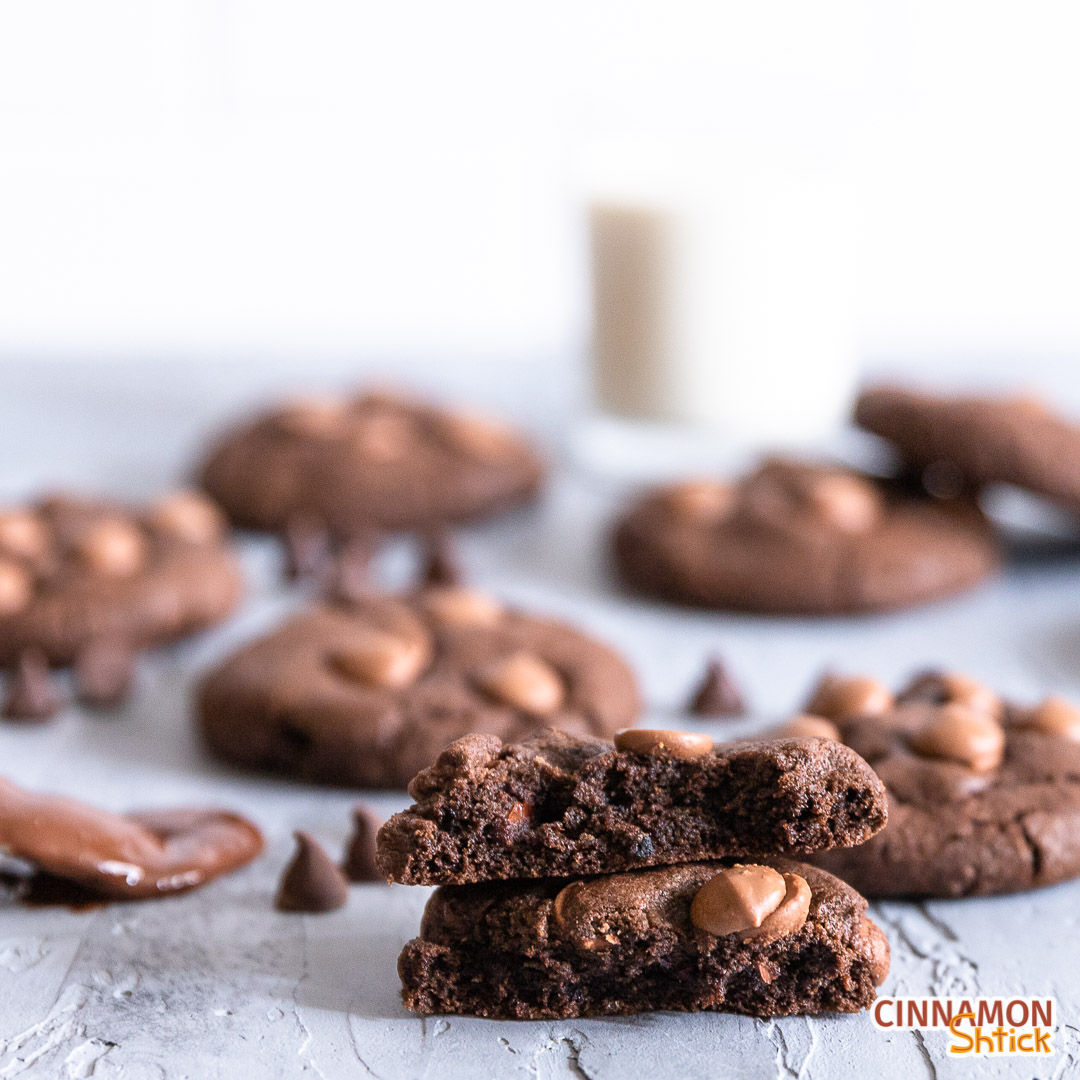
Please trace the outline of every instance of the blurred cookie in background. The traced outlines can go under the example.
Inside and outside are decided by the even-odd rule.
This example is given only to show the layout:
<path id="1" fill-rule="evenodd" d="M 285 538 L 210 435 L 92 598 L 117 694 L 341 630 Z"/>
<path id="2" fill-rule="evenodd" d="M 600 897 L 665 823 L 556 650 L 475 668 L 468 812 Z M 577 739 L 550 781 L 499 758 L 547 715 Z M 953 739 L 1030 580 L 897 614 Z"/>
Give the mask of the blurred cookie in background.
<path id="1" fill-rule="evenodd" d="M 126 696 L 136 653 L 221 622 L 234 610 L 244 590 L 240 566 L 227 545 L 227 525 L 219 510 L 202 494 L 178 490 L 142 508 L 67 494 L 52 495 L 29 505 L 0 509 L 0 666 L 11 669 L 4 712 L 8 719 L 43 719 L 60 706 L 48 685 L 48 666 L 74 665 L 78 697 L 90 705 L 113 705 Z"/>
<path id="2" fill-rule="evenodd" d="M 883 611 L 934 601 L 972 587 L 998 570 L 1000 560 L 994 533 L 978 507 L 969 498 L 938 498 L 843 468 L 784 459 L 769 459 L 748 475 L 733 482 L 699 480 L 657 488 L 641 496 L 617 523 L 612 540 L 615 567 L 624 582 L 643 594 L 667 601 L 725 610 L 797 615 L 828 615 Z"/>
<path id="3" fill-rule="evenodd" d="M 416 530 L 489 517 L 529 500 L 537 493 L 546 472 L 537 450 L 520 434 L 488 417 L 440 408 L 404 394 L 379 391 L 349 396 L 298 399 L 285 403 L 226 432 L 200 468 L 199 481 L 237 526 L 281 532 L 300 519 L 340 538 L 379 531 Z"/>
<path id="4" fill-rule="evenodd" d="M 610 737 L 617 729 L 634 724 L 641 708 L 635 677 L 624 661 L 611 649 L 567 624 L 510 610 L 490 595 L 458 587 L 435 587 L 407 595 L 372 594 L 318 607 L 294 618 L 269 635 L 246 646 L 207 675 L 198 693 L 198 715 L 206 745 L 217 758 L 254 769 L 287 774 L 309 781 L 372 788 L 404 788 L 418 771 L 432 764 L 447 744 L 469 733 L 494 734 L 511 743 L 550 726 L 578 734 Z"/>

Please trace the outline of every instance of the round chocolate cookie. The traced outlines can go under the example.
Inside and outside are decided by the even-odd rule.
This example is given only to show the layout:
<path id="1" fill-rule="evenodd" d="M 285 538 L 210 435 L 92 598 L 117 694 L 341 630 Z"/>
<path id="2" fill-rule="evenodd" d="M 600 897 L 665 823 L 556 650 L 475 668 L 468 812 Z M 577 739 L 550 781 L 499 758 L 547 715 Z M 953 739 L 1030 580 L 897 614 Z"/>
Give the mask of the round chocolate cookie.
<path id="1" fill-rule="evenodd" d="M 307 399 L 290 402 L 227 433 L 202 466 L 200 482 L 238 526 L 278 531 L 297 518 L 310 519 L 340 537 L 373 529 L 410 530 L 482 518 L 526 501 L 538 491 L 545 470 L 537 454 L 524 439 L 490 419 L 436 408 L 404 396 L 370 393 L 354 398 Z"/>
<path id="2" fill-rule="evenodd" d="M 938 467 L 947 483 L 951 477 L 980 483 L 1005 482 L 1038 493 L 1073 510 L 1080 510 L 1080 428 L 1032 397 L 936 396 L 893 387 L 874 387 L 863 392 L 856 405 L 855 421 L 863 428 L 892 442 L 909 462 L 920 467 Z"/>
<path id="3" fill-rule="evenodd" d="M 469 589 L 431 588 L 409 597 L 376 596 L 314 609 L 246 647 L 207 676 L 200 690 L 198 709 L 205 741 L 216 756 L 241 765 L 293 775 L 311 781 L 366 787 L 405 787 L 417 772 L 432 764 L 446 745 L 467 733 L 485 733 L 513 742 L 546 727 L 608 737 L 637 718 L 640 706 L 634 675 L 613 651 L 565 624 L 508 611 L 490 597 Z"/>
<path id="4" fill-rule="evenodd" d="M 225 543 L 226 525 L 219 511 L 201 494 L 181 491 L 165 497 L 137 511 L 112 502 L 57 495 L 23 508 L 0 509 L 0 663 L 8 667 L 28 651 L 62 665 L 94 654 L 94 667 L 101 666 L 104 644 L 133 651 L 174 639 L 218 622 L 231 613 L 243 591 L 240 567 Z"/>
<path id="5" fill-rule="evenodd" d="M 624 581 L 644 593 L 664 600 L 721 609 L 780 614 L 828 615 L 887 610 L 937 599 L 975 585 L 997 569 L 999 561 L 995 540 L 986 519 L 971 501 L 926 498 L 844 469 L 771 459 L 749 475 L 732 484 L 709 481 L 690 482 L 657 489 L 639 499 L 617 525 L 613 537 L 615 564 Z"/>
<path id="6" fill-rule="evenodd" d="M 884 829 L 861 846 L 821 854 L 813 860 L 870 896 L 952 897 L 1013 892 L 1080 876 L 1080 710 L 1056 697 L 1031 708 L 1005 704 L 984 685 L 957 674 L 930 673 L 919 676 L 895 698 L 875 680 L 826 678 L 806 707 L 809 714 L 790 724 L 787 732 L 807 734 L 812 721 L 817 735 L 840 738 L 874 768 L 888 791 L 888 820 Z"/>

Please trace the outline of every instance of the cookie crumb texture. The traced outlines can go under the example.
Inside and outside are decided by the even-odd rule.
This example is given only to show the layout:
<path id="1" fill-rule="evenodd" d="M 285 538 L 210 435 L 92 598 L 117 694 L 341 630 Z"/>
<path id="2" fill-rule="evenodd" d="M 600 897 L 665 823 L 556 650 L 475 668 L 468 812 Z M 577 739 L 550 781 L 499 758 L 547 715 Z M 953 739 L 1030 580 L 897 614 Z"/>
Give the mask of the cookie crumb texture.
<path id="1" fill-rule="evenodd" d="M 498 879 L 606 873 L 660 864 L 766 852 L 801 853 L 860 843 L 883 827 L 886 816 L 884 787 L 866 763 L 848 747 L 821 739 L 768 740 L 721 745 L 708 754 L 688 759 L 662 753 L 644 754 L 615 750 L 610 742 L 545 731 L 518 745 L 504 745 L 494 736 L 470 735 L 455 742 L 409 786 L 416 805 L 390 819 L 379 832 L 378 863 L 390 880 L 408 884 L 455 884 Z"/>
<path id="2" fill-rule="evenodd" d="M 178 491 L 139 511 L 107 501 L 57 494 L 25 508 L 0 510 L 0 665 L 9 666 L 28 649 L 40 650 L 53 665 L 69 664 L 78 660 L 83 650 L 110 641 L 134 651 L 172 640 L 224 620 L 242 597 L 243 581 L 239 565 L 225 544 L 223 518 L 204 496 Z"/>
<path id="3" fill-rule="evenodd" d="M 881 930 L 865 917 L 866 901 L 849 887 L 821 870 L 784 859 L 767 860 L 780 874 L 797 874 L 808 883 L 812 895 L 806 920 L 794 933 L 765 943 L 735 934 L 719 937 L 694 927 L 689 914 L 694 896 L 722 867 L 718 863 L 699 863 L 616 875 L 572 883 L 562 880 L 518 881 L 442 887 L 433 894 L 425 911 L 420 937 L 407 944 L 398 963 L 404 1005 L 413 1011 L 514 1019 L 554 1019 L 666 1010 L 687 1011 L 720 1010 L 763 1017 L 857 1011 L 868 1008 L 888 969 L 888 948 Z"/>
<path id="4" fill-rule="evenodd" d="M 605 735 L 634 722 L 641 708 L 634 674 L 613 651 L 565 624 L 505 610 L 490 598 L 469 591 L 441 589 L 406 597 L 372 596 L 351 604 L 321 607 L 293 619 L 272 634 L 245 647 L 208 676 L 199 691 L 199 716 L 206 745 L 219 758 L 259 770 L 283 773 L 314 782 L 372 788 L 405 787 L 418 771 L 431 765 L 448 744 L 469 732 L 483 732 L 517 740 L 549 726 L 591 735 Z"/>
<path id="5" fill-rule="evenodd" d="M 846 470 L 772 459 L 733 485 L 714 484 L 729 495 L 705 505 L 684 498 L 688 485 L 674 485 L 648 492 L 631 506 L 614 531 L 612 544 L 615 566 L 625 583 L 645 595 L 672 602 L 718 609 L 794 615 L 829 615 L 883 611 L 933 601 L 972 587 L 996 571 L 1000 562 L 992 529 L 973 501 L 933 500 Z"/>
<path id="6" fill-rule="evenodd" d="M 530 500 L 539 489 L 546 471 L 536 451 L 520 435 L 485 417 L 443 410 L 400 394 L 370 393 L 355 397 L 292 401 L 226 433 L 201 468 L 201 484 L 239 526 L 281 532 L 296 515 L 308 515 L 337 535 L 350 535 L 370 528 L 415 529 L 483 518 Z"/>

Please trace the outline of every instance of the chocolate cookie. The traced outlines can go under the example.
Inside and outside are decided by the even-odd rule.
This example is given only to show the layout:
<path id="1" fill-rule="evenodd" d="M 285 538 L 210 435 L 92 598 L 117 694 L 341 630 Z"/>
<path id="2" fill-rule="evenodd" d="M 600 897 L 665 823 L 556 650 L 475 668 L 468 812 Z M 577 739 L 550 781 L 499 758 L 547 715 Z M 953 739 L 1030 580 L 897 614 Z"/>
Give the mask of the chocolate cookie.
<path id="1" fill-rule="evenodd" d="M 811 721 L 819 734 L 840 738 L 873 765 L 888 791 L 889 816 L 886 828 L 862 846 L 814 858 L 868 896 L 950 897 L 1011 892 L 1080 876 L 1080 710 L 1054 697 L 1033 708 L 1005 704 L 985 686 L 960 675 L 932 673 L 918 677 L 895 698 L 874 680 L 826 678 L 806 708 L 820 717 L 800 719 L 795 730 L 804 732 Z"/>
<path id="2" fill-rule="evenodd" d="M 705 481 L 680 484 L 655 490 L 637 501 L 617 526 L 613 538 L 615 564 L 624 581 L 647 595 L 670 601 L 721 609 L 780 614 L 830 615 L 887 610 L 938 599 L 973 586 L 997 569 L 999 560 L 991 528 L 973 502 L 917 497 L 894 486 L 842 469 L 772 459 L 735 484 Z"/>
<path id="3" fill-rule="evenodd" d="M 530 499 L 538 490 L 545 471 L 535 450 L 520 436 L 487 418 L 443 410 L 406 397 L 370 393 L 354 398 L 307 399 L 288 403 L 227 433 L 201 468 L 201 483 L 238 526 L 280 531 L 298 517 L 314 520 L 337 536 L 349 536 L 372 529 L 407 530 L 484 518 Z"/>
<path id="4" fill-rule="evenodd" d="M 171 640 L 218 622 L 230 614 L 242 594 L 241 568 L 225 544 L 225 524 L 218 510 L 202 495 L 179 491 L 139 511 L 105 501 L 54 495 L 26 508 L 0 510 L 0 665 L 11 666 L 27 650 L 43 653 L 52 664 L 84 663 L 88 674 L 100 674 L 108 665 L 114 678 L 96 680 L 122 690 L 123 672 L 117 670 L 116 649 L 135 650 Z"/>
<path id="5" fill-rule="evenodd" d="M 420 937 L 407 944 L 398 962 L 406 1008 L 418 1011 L 513 1019 L 545 1019 L 624 1014 L 655 1010 L 719 1010 L 761 1016 L 853 1012 L 869 1007 L 889 968 L 889 946 L 880 929 L 865 916 L 866 901 L 850 888 L 818 868 L 771 857 L 749 866 L 699 863 L 578 880 L 513 881 L 441 887 L 432 896 L 425 911 Z"/>
<path id="6" fill-rule="evenodd" d="M 517 740 L 549 725 L 589 735 L 607 735 L 636 720 L 640 707 L 634 675 L 614 652 L 565 624 L 509 611 L 488 595 L 460 588 L 437 588 L 406 597 L 372 596 L 302 614 L 269 636 L 249 645 L 210 674 L 200 688 L 198 709 L 206 742 L 215 755 L 234 763 L 298 776 L 307 780 L 365 787 L 404 787 L 417 772 L 431 764 L 447 744 L 471 731 Z"/>
<path id="7" fill-rule="evenodd" d="M 539 734 L 519 745 L 504 745 L 493 735 L 470 735 L 452 744 L 409 786 L 416 805 L 390 819 L 378 833 L 378 863 L 390 881 L 425 885 L 610 872 L 662 864 L 768 852 L 807 852 L 864 841 L 885 824 L 884 791 L 870 767 L 846 747 L 821 739 L 754 741 L 716 746 L 707 735 L 632 729 L 616 734 L 615 743 L 550 731 Z"/>
<path id="8" fill-rule="evenodd" d="M 943 466 L 944 471 L 976 483 L 1005 482 L 1035 492 L 1074 510 L 1080 510 L 1080 428 L 1032 397 L 938 396 L 892 387 L 877 387 L 866 390 L 858 399 L 854 419 L 861 427 L 894 443 L 908 462 L 921 467 Z"/>

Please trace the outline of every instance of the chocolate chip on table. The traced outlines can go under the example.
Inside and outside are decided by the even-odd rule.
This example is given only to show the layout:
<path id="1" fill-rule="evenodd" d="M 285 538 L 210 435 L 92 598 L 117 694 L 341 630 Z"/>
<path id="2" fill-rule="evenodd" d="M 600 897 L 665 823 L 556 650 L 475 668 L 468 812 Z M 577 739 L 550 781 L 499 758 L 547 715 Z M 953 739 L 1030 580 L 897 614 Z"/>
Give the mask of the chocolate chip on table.
<path id="1" fill-rule="evenodd" d="M 723 869 L 701 887 L 691 903 L 691 922 L 698 928 L 717 936 L 738 934 L 743 942 L 758 941 L 767 943 L 792 934 L 805 924 L 812 898 L 809 886 L 804 878 L 794 873 L 781 874 L 769 865 L 738 864 Z"/>
<path id="2" fill-rule="evenodd" d="M 1004 757 L 1005 731 L 997 721 L 984 713 L 959 705 L 951 703 L 941 707 L 939 713 L 922 728 L 914 733 L 909 740 L 912 749 L 922 756 L 956 761 L 977 772 L 987 772 L 1000 765 Z"/>
<path id="3" fill-rule="evenodd" d="M 76 696 L 81 703 L 89 706 L 109 708 L 118 705 L 129 697 L 134 676 L 136 653 L 126 641 L 114 638 L 92 641 L 77 653 L 75 664 Z"/>
<path id="4" fill-rule="evenodd" d="M 880 715 L 891 709 L 894 703 L 893 694 L 881 683 L 874 679 L 860 676 L 845 677 L 825 673 L 812 692 L 803 710 L 807 714 L 832 720 Z"/>
<path id="5" fill-rule="evenodd" d="M 666 754 L 683 760 L 702 756 L 711 752 L 714 745 L 713 740 L 709 735 L 696 733 L 655 729 L 627 728 L 616 732 L 614 740 L 615 749 L 642 754 Z"/>
<path id="6" fill-rule="evenodd" d="M 746 715 L 746 708 L 741 694 L 722 661 L 715 657 L 709 661 L 706 672 L 702 681 L 691 697 L 687 711 L 693 715 L 711 717 L 737 717 Z"/>
<path id="7" fill-rule="evenodd" d="M 293 857 L 283 874 L 275 901 L 275 907 L 282 911 L 304 913 L 322 913 L 336 910 L 344 906 L 348 899 L 348 881 L 343 872 L 310 834 L 304 831 L 297 831 L 294 835 L 297 847 Z"/>
<path id="8" fill-rule="evenodd" d="M 26 650 L 19 656 L 16 667 L 9 677 L 7 696 L 1 713 L 6 719 L 27 722 L 44 721 L 52 718 L 63 706 L 63 699 L 54 689 L 47 658 L 41 650 L 34 648 Z"/>
<path id="9" fill-rule="evenodd" d="M 519 651 L 484 668 L 477 676 L 478 685 L 494 700 L 533 715 L 545 715 L 558 709 L 565 699 L 565 686 L 559 674 L 544 660 L 527 652 Z"/>
<path id="10" fill-rule="evenodd" d="M 342 869 L 348 879 L 355 883 L 385 881 L 385 876 L 378 869 L 376 863 L 376 837 L 380 823 L 372 811 L 364 804 L 357 804 L 352 811 L 353 829 L 347 844 Z"/>
<path id="11" fill-rule="evenodd" d="M 290 580 L 300 580 L 314 576 L 323 571 L 331 558 L 331 543 L 329 533 L 323 524 L 310 515 L 298 514 L 291 517 L 286 526 L 284 535 L 286 550 L 286 577 Z"/>
<path id="12" fill-rule="evenodd" d="M 452 542 L 449 532 L 443 529 L 428 530 L 424 536 L 423 565 L 421 576 L 421 585 L 432 587 L 459 587 L 464 581 L 464 574 Z"/>

